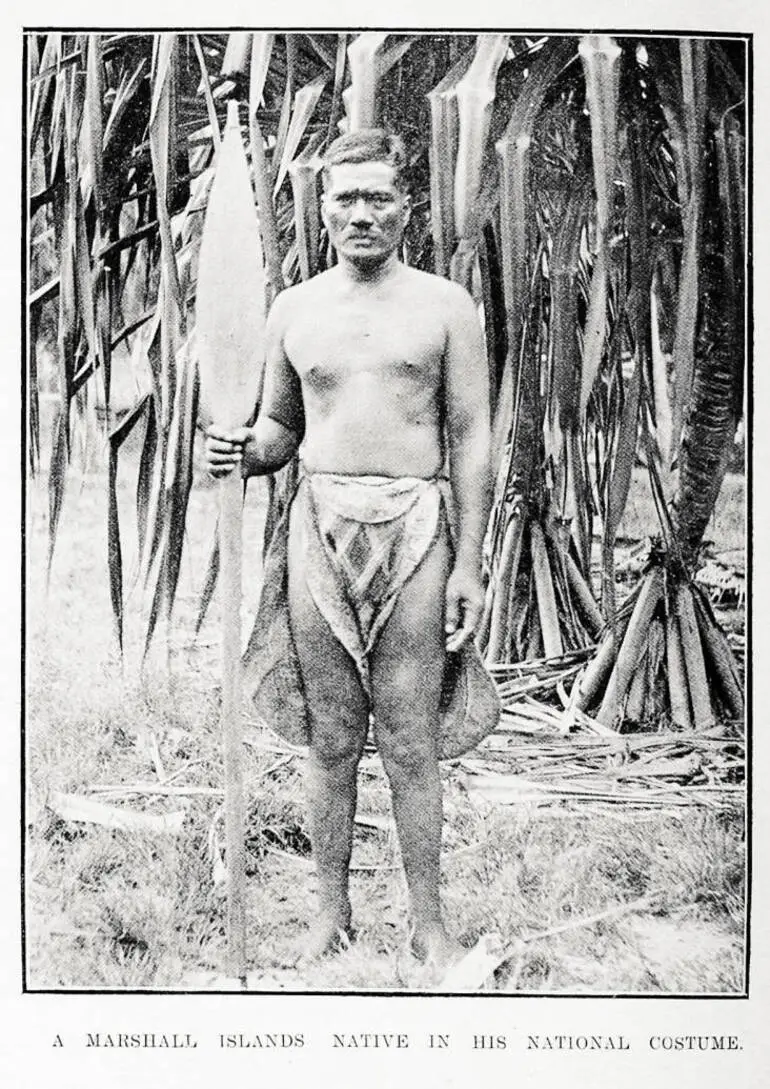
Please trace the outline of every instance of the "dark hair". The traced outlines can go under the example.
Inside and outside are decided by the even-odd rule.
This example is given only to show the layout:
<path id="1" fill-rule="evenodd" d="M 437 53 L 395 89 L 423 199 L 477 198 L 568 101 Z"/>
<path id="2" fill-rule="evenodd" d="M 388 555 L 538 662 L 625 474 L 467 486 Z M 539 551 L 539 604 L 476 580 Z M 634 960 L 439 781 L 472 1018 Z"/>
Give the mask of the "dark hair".
<path id="1" fill-rule="evenodd" d="M 407 193 L 408 185 L 406 175 L 406 155 L 404 145 L 401 138 L 380 128 L 370 128 L 347 133 L 337 138 L 327 149 L 322 158 L 324 184 L 328 185 L 330 168 L 335 165 L 349 163 L 382 162 L 392 167 L 394 171 L 394 184 L 403 193 Z"/>

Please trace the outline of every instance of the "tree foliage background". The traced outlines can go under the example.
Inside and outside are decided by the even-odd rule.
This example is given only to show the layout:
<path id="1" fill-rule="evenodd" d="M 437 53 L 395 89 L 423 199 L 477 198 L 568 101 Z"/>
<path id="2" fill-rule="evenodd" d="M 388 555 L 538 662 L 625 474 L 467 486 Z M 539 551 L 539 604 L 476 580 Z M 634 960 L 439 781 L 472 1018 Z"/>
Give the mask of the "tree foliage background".
<path id="1" fill-rule="evenodd" d="M 195 294 L 199 241 L 228 101 L 238 101 L 264 247 L 267 298 L 333 261 L 319 217 L 319 155 L 341 129 L 381 124 L 404 135 L 410 159 L 414 212 L 404 244 L 404 260 L 463 282 L 478 301 L 485 328 L 494 420 L 495 503 L 487 542 L 488 592 L 481 642 L 491 663 L 585 652 L 589 664 L 576 699 L 610 726 L 631 709 L 638 720 L 703 726 L 720 711 L 740 716 L 743 700 L 738 667 L 692 575 L 742 414 L 746 332 L 746 188 L 747 42 L 739 38 L 690 39 L 658 37 L 257 33 L 57 34 L 27 35 L 28 465 L 34 474 L 47 448 L 51 565 L 70 458 L 101 435 L 108 467 L 108 571 L 117 639 L 122 642 L 124 580 L 117 472 L 123 442 L 138 428 L 142 436 L 135 500 L 142 573 L 148 596 L 146 646 L 161 616 L 170 622 L 181 557 L 199 411 L 195 342 Z M 628 601 L 616 608 L 612 551 L 638 458 L 647 464 L 659 517 L 647 571 Z M 49 443 L 41 444 L 41 391 L 55 402 Z M 591 580 L 591 550 L 597 532 L 601 542 L 601 592 Z"/>

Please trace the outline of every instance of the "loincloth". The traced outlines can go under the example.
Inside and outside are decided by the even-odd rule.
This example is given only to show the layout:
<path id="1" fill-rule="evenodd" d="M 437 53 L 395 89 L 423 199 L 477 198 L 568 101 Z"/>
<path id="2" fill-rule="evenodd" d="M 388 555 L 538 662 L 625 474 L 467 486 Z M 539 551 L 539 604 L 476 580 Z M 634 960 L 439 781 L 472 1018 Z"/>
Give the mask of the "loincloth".
<path id="1" fill-rule="evenodd" d="M 365 694 L 370 695 L 370 654 L 391 614 L 401 591 L 441 535 L 450 535 L 445 482 L 415 478 L 399 479 L 312 474 L 302 476 L 290 505 L 277 526 L 265 559 L 263 588 L 254 627 L 244 658 L 244 684 L 259 717 L 290 743 L 308 745 L 311 735 L 298 658 L 291 629 L 288 598 L 288 547 L 290 515 L 295 519 L 295 532 L 300 532 L 306 584 L 312 599 L 333 634 L 353 660 Z M 446 657 L 440 707 L 439 750 L 443 759 L 468 751 L 498 725 L 500 706 L 495 687 L 473 643 Z"/>

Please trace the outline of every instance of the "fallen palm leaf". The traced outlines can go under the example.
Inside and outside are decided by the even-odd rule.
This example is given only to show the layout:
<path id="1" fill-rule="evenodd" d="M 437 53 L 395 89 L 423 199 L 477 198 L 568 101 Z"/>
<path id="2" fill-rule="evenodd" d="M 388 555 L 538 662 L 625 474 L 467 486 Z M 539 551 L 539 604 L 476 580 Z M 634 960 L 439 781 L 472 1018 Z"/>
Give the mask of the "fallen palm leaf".
<path id="1" fill-rule="evenodd" d="M 244 736 L 244 743 L 258 750 L 287 755 L 293 757 L 304 754 L 306 750 L 299 746 L 293 746 L 282 740 L 269 728 L 260 723 L 255 724 L 252 720 L 251 725 L 257 725 L 263 733 L 253 732 Z"/>
<path id="2" fill-rule="evenodd" d="M 675 778 L 680 777 L 688 779 L 701 771 L 702 761 L 698 754 L 693 753 L 677 758 L 641 761 L 627 765 L 616 773 L 619 779 L 637 776 L 646 776 Z"/>
<path id="3" fill-rule="evenodd" d="M 694 580 L 698 585 L 704 587 L 713 601 L 720 602 L 724 599 L 730 600 L 734 599 L 741 605 L 745 599 L 746 589 L 745 571 L 740 570 L 729 564 L 724 564 L 717 558 L 707 560 L 695 573 Z"/>
<path id="4" fill-rule="evenodd" d="M 473 950 L 446 973 L 436 990 L 447 993 L 479 990 L 493 973 L 517 958 L 521 958 L 527 946 L 552 938 L 560 934 L 616 919 L 634 912 L 647 912 L 655 907 L 660 898 L 660 894 L 652 894 L 624 904 L 614 906 L 596 914 L 573 919 L 545 930 L 524 935 L 503 949 L 498 948 L 499 935 L 483 935 Z M 508 990 L 513 989 L 518 978 L 518 972 L 515 966 L 508 982 Z"/>
<path id="5" fill-rule="evenodd" d="M 279 858 L 283 860 L 287 860 L 299 865 L 307 870 L 312 867 L 312 860 L 295 852 L 282 849 L 268 845 L 263 848 L 266 853 Z"/>
<path id="6" fill-rule="evenodd" d="M 518 963 L 514 965 L 506 987 L 510 991 L 516 989 L 523 956 L 527 946 L 539 941 L 544 940 L 575 929 L 591 926 L 624 916 L 633 912 L 649 911 L 655 907 L 660 898 L 660 894 L 643 897 L 638 900 L 615 906 L 597 914 L 576 919 L 540 932 L 522 936 L 506 950 L 507 954 L 504 964 L 518 958 Z"/>
<path id="7" fill-rule="evenodd" d="M 500 936 L 496 934 L 483 934 L 473 948 L 447 970 L 435 988 L 436 991 L 443 993 L 458 993 L 478 990 L 506 958 L 500 946 Z"/>
<path id="8" fill-rule="evenodd" d="M 222 797 L 224 793 L 223 789 L 202 786 L 188 785 L 160 785 L 152 783 L 138 782 L 131 784 L 92 784 L 89 789 L 92 793 L 107 794 L 132 794 L 150 796 L 159 796 Z"/>
<path id="9" fill-rule="evenodd" d="M 492 772 L 471 762 L 461 760 L 460 765 L 469 773 L 462 782 L 470 798 L 480 798 L 489 804 L 507 805 L 534 802 L 538 804 L 550 804 L 558 799 L 571 802 L 600 801 L 616 804 L 667 805 L 688 804 L 688 798 L 693 804 L 728 805 L 733 797 L 745 797 L 745 789 L 728 783 L 716 783 L 708 786 L 688 785 L 679 787 L 673 784 L 662 786 L 659 779 L 666 774 L 659 771 L 646 777 L 641 773 L 637 776 L 617 776 L 617 769 L 587 776 L 583 768 L 573 769 L 572 776 L 537 778 L 527 775 Z M 693 762 L 684 762 L 673 766 L 670 778 L 692 778 Z M 633 791 L 627 782 L 622 790 L 618 786 L 619 778 L 634 779 Z"/>
<path id="10" fill-rule="evenodd" d="M 95 824 L 105 827 L 139 832 L 179 834 L 186 816 L 186 810 L 182 810 L 160 815 L 110 806 L 81 795 L 52 791 L 47 804 L 63 820 Z"/>

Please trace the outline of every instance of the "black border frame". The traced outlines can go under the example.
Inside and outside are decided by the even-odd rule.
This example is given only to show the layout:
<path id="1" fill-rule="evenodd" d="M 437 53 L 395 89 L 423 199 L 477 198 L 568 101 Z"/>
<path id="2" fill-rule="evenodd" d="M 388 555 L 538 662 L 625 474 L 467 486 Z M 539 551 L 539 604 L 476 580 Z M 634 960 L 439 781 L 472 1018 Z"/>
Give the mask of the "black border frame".
<path id="1" fill-rule="evenodd" d="M 21 994 L 76 995 L 219 996 L 292 997 L 420 998 L 531 999 L 580 999 L 744 1001 L 751 997 L 751 935 L 753 895 L 753 612 L 751 595 L 754 561 L 753 502 L 754 350 L 754 285 L 753 281 L 754 235 L 754 36 L 753 32 L 723 31 L 663 30 L 628 28 L 435 27 L 331 26 L 322 27 L 180 26 L 96 26 L 26 25 L 21 27 L 22 41 L 21 76 L 21 301 L 21 340 L 20 475 L 21 479 L 20 592 L 21 619 L 20 628 L 20 830 Z M 27 146 L 28 89 L 27 82 L 27 39 L 30 34 L 50 32 L 104 34 L 177 32 L 181 33 L 253 31 L 257 29 L 282 33 L 325 33 L 375 31 L 437 35 L 499 32 L 535 36 L 580 35 L 597 32 L 619 37 L 700 38 L 743 41 L 746 50 L 747 144 L 746 169 L 747 234 L 744 301 L 746 338 L 745 351 L 746 383 L 745 433 L 746 547 L 747 592 L 746 629 L 746 886 L 744 928 L 744 989 L 742 993 L 586 993 L 582 992 L 484 993 L 385 990 L 309 990 L 263 991 L 164 989 L 30 988 L 27 982 L 27 948 L 25 886 L 26 826 L 26 582 L 27 472 L 28 323 L 27 294 L 28 189 Z"/>

